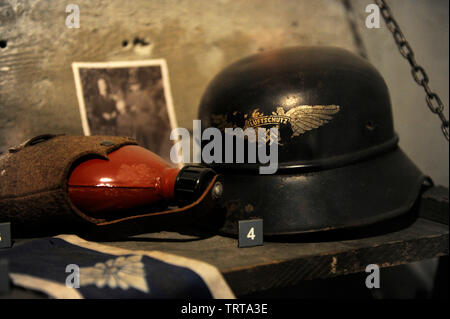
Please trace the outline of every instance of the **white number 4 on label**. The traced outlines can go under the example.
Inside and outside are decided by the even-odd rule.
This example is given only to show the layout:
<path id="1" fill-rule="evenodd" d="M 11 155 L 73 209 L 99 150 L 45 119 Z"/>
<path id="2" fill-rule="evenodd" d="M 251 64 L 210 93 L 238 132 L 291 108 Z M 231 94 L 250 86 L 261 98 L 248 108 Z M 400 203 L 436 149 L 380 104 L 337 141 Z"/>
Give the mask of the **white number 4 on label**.
<path id="1" fill-rule="evenodd" d="M 249 239 L 253 240 L 255 239 L 254 228 L 255 227 L 251 227 L 251 228 L 247 235 L 247 238 L 251 238 Z"/>
<path id="2" fill-rule="evenodd" d="M 239 240 L 238 245 L 240 248 L 245 247 L 251 247 L 256 246 L 263 245 L 263 219 L 252 219 L 250 220 L 244 220 L 238 222 L 239 230 Z"/>

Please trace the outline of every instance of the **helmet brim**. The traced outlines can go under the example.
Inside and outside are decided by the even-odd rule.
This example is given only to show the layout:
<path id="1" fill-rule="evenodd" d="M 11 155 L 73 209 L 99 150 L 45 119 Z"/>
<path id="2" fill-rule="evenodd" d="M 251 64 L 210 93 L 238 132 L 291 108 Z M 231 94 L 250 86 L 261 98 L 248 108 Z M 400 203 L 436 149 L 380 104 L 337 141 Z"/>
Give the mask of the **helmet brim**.
<path id="1" fill-rule="evenodd" d="M 232 235 L 238 235 L 238 221 L 262 217 L 264 224 L 264 235 L 283 235 L 309 233 L 366 226 L 399 216 L 411 210 L 419 195 L 426 178 L 400 148 L 391 151 L 367 160 L 350 165 L 331 169 L 303 173 L 296 171 L 271 175 L 258 175 L 229 170 L 223 175 L 224 183 L 223 204 L 226 209 L 226 216 L 221 232 Z"/>

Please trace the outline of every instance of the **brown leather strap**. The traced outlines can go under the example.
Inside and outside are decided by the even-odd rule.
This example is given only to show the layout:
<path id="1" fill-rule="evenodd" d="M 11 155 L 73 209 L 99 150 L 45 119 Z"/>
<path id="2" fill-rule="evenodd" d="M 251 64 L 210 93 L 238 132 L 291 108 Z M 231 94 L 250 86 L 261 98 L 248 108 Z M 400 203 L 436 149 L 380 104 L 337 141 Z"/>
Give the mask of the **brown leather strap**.
<path id="1" fill-rule="evenodd" d="M 207 225 L 207 230 L 219 229 L 223 224 L 225 216 L 224 205 L 221 204 L 221 198 L 217 198 L 213 193 L 213 189 L 215 184 L 223 179 L 217 174 L 211 181 L 201 196 L 194 202 L 186 206 L 169 210 L 159 212 L 145 213 L 103 222 L 96 224 L 91 224 L 86 230 L 85 237 L 100 240 L 111 239 L 152 232 L 157 232 L 166 230 L 171 231 L 175 230 L 183 232 L 188 230 L 190 231 L 194 229 L 201 230 L 200 225 L 205 231 Z"/>
<path id="2" fill-rule="evenodd" d="M 117 219 L 115 220 L 111 220 L 106 222 L 98 223 L 97 226 L 105 226 L 124 222 L 132 220 L 142 219 L 143 218 L 147 218 L 159 215 L 177 214 L 181 213 L 186 212 L 193 209 L 202 202 L 205 198 L 210 192 L 216 181 L 219 176 L 215 176 L 209 184 L 201 196 L 194 202 L 186 206 L 179 208 L 157 212 L 150 213 L 146 214 L 140 214 Z"/>

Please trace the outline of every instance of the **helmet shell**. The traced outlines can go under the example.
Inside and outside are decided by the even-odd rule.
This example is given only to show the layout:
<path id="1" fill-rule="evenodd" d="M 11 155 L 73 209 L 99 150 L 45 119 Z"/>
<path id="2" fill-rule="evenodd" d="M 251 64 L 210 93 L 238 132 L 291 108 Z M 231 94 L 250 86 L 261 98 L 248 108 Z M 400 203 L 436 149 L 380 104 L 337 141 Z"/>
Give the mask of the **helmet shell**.
<path id="1" fill-rule="evenodd" d="M 226 68 L 215 77 L 208 87 L 200 103 L 199 116 L 204 127 L 260 127 L 265 128 L 276 127 L 280 130 L 278 151 L 280 169 L 295 167 L 318 167 L 339 165 L 343 162 L 351 162 L 373 154 L 395 145 L 397 140 L 394 130 L 389 93 L 383 78 L 368 61 L 354 54 L 339 48 L 313 47 L 309 48 L 289 48 L 251 56 L 238 61 Z M 258 162 L 253 165 L 232 165 L 233 168 L 258 166 Z M 229 167 L 227 163 L 218 166 Z M 213 163 L 214 167 L 222 163 Z"/>

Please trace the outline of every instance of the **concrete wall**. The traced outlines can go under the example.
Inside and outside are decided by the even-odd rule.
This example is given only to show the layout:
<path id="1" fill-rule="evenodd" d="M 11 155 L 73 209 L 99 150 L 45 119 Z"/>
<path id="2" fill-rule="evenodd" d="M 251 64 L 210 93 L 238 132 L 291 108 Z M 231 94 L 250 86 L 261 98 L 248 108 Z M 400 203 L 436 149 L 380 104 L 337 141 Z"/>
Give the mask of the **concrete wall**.
<path id="1" fill-rule="evenodd" d="M 309 45 L 326 44 L 352 48 L 352 38 L 345 20 L 345 12 L 340 2 L 331 0 L 309 1 L 271 1 L 261 0 L 239 1 L 214 1 L 206 0 L 184 1 L 177 0 L 133 1 L 89 1 L 23 1 L 0 0 L 0 36 L 8 41 L 6 48 L 0 49 L 0 86 L 1 104 L 0 113 L 1 147 L 18 142 L 30 135 L 51 130 L 66 131 L 72 133 L 82 133 L 71 65 L 72 61 L 109 61 L 166 58 L 168 65 L 178 124 L 183 127 L 192 127 L 192 121 L 196 116 L 200 97 L 211 78 L 230 62 L 250 54 L 277 47 L 301 44 Z M 66 5 L 73 2 L 78 4 L 80 9 L 80 29 L 68 29 L 65 25 Z M 148 44 L 133 44 L 136 38 Z"/>
<path id="2" fill-rule="evenodd" d="M 367 51 L 369 59 L 382 74 L 390 90 L 396 130 L 400 138 L 400 146 L 421 169 L 425 173 L 433 178 L 436 184 L 449 185 L 449 145 L 443 136 L 440 127 L 441 123 L 438 117 L 430 112 L 426 104 L 424 90 L 412 79 L 409 63 L 401 56 L 389 31 L 382 21 L 380 29 L 366 29 L 364 22 L 367 15 L 364 10 L 366 5 L 374 1 L 368 0 L 352 1 L 358 20 L 358 28 Z M 445 106 L 445 115 L 449 119 L 449 0 L 389 0 L 389 4 L 399 25 L 414 51 L 418 63 L 424 67 L 430 79 L 429 84 L 432 90 L 438 93 Z"/>
<path id="3" fill-rule="evenodd" d="M 180 126 L 190 128 L 196 115 L 200 97 L 210 79 L 223 67 L 244 56 L 273 48 L 295 45 L 332 45 L 359 52 L 348 19 L 348 11 L 340 0 L 249 0 L 245 1 L 227 0 L 208 0 L 98 1 L 80 0 L 60 1 L 32 0 L 28 1 L 0 0 L 0 151 L 33 135 L 48 132 L 62 132 L 82 134 L 82 130 L 71 65 L 75 61 L 89 62 L 165 58 L 168 64 L 176 114 Z M 448 145 L 441 136 L 438 119 L 427 110 L 423 91 L 412 81 L 406 61 L 402 60 L 383 22 L 380 29 L 367 30 L 364 26 L 366 4 L 372 1 L 356 0 L 351 2 L 356 16 L 356 30 L 360 33 L 369 58 L 386 79 L 392 95 L 396 129 L 400 136 L 401 145 L 422 170 L 433 177 L 437 183 L 448 185 Z M 444 102 L 448 107 L 448 0 L 391 0 L 392 7 L 404 32 L 417 53 L 417 59 L 427 70 L 431 79 L 431 87 L 440 94 Z M 68 29 L 65 25 L 66 15 L 65 8 L 68 3 L 78 4 L 81 13 L 80 29 Z"/>

